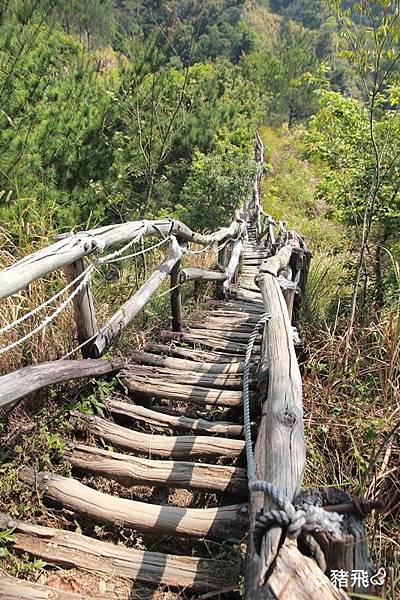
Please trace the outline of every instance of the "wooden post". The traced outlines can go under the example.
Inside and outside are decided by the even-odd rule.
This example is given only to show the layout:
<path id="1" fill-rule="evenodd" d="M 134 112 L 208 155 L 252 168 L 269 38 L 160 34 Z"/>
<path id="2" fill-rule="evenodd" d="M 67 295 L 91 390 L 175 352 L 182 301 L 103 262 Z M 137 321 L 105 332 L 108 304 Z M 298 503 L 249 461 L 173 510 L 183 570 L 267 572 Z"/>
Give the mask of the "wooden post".
<path id="1" fill-rule="evenodd" d="M 305 248 L 293 248 L 293 251 L 291 259 L 291 263 L 294 273 L 293 281 L 297 284 L 298 290 L 295 295 L 294 302 L 293 323 L 296 327 L 298 326 L 301 308 L 302 298 L 305 292 L 310 262 L 312 256 L 310 251 Z"/>
<path id="2" fill-rule="evenodd" d="M 325 531 L 313 531 L 309 533 L 321 547 L 326 563 L 325 575 L 330 578 L 333 571 L 341 570 L 349 572 L 348 583 L 343 588 L 350 592 L 365 594 L 372 594 L 375 590 L 369 579 L 376 572 L 369 553 L 366 533 L 363 520 L 363 513 L 362 508 L 358 514 L 344 513 L 340 528 L 340 535 L 333 536 Z M 310 489 L 301 493 L 300 498 L 310 504 L 333 507 L 337 505 L 343 505 L 354 502 L 352 496 L 343 490 L 336 488 L 323 488 L 322 490 Z M 351 573 L 354 572 L 368 572 L 368 577 L 363 580 L 351 581 Z M 298 540 L 300 549 L 307 553 L 307 543 L 302 532 Z M 356 503 L 356 507 L 360 504 Z"/>
<path id="3" fill-rule="evenodd" d="M 171 271 L 170 278 L 170 287 L 171 291 L 170 296 L 171 309 L 172 321 L 172 331 L 177 332 L 182 332 L 182 298 L 180 278 L 181 260 L 178 260 L 174 266 Z"/>
<path id="4" fill-rule="evenodd" d="M 229 239 L 224 245 L 218 252 L 218 267 L 221 271 L 225 273 L 229 258 L 229 254 L 232 242 Z M 217 282 L 216 289 L 216 298 L 222 298 L 224 293 L 223 290 L 223 281 Z"/>
<path id="5" fill-rule="evenodd" d="M 293 309 L 295 293 L 295 288 L 289 287 L 285 289 L 281 289 L 286 302 L 290 323 L 292 323 L 293 315 Z M 286 272 L 286 278 L 288 281 L 292 281 L 292 268 L 288 265 Z"/>
<path id="6" fill-rule="evenodd" d="M 229 262 L 226 268 L 225 272 L 227 277 L 223 283 L 222 288 L 223 293 L 226 298 L 228 295 L 229 287 L 232 281 L 234 280 L 237 270 L 238 269 L 243 248 L 243 239 L 241 238 L 236 240 L 233 244 L 232 250 Z"/>
<path id="7" fill-rule="evenodd" d="M 94 306 L 93 298 L 89 279 L 88 281 L 73 299 L 75 320 L 79 344 L 83 344 L 95 335 L 97 328 Z M 86 267 L 84 259 L 79 259 L 64 267 L 64 271 L 68 284 L 82 274 Z M 93 340 L 84 345 L 81 349 L 83 358 L 90 358 L 92 355 L 92 350 Z M 78 282 L 74 289 L 80 283 Z"/>
<path id="8" fill-rule="evenodd" d="M 170 296 L 172 320 L 172 331 L 177 332 L 182 332 L 182 290 L 181 283 L 182 285 L 181 266 L 181 259 L 179 259 L 171 270 L 170 279 L 170 289 L 172 290 Z M 183 252 L 187 246 L 187 242 L 181 238 L 177 237 L 178 243 Z"/>

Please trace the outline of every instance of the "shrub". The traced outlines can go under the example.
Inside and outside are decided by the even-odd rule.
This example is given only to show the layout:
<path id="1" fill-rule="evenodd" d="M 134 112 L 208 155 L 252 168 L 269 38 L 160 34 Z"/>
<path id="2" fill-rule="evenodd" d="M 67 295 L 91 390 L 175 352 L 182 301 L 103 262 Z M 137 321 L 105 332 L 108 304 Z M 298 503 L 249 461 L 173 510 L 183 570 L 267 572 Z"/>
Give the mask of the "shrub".
<path id="1" fill-rule="evenodd" d="M 234 212 L 247 198 L 251 190 L 251 183 L 255 173 L 255 166 L 247 149 L 242 149 L 227 141 L 219 141 L 213 151 L 207 155 L 199 151 L 195 152 L 190 174 L 182 190 L 180 198 L 181 203 L 178 207 L 178 213 L 181 219 L 190 226 L 197 229 L 215 229 L 220 226 L 227 225 L 232 219 Z"/>

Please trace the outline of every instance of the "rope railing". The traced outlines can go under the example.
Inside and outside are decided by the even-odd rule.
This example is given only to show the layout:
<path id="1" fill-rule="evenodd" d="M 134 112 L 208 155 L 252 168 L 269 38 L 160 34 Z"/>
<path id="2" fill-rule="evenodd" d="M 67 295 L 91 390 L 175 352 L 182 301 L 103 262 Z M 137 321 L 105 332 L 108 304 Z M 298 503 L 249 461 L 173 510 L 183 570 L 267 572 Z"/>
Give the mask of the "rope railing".
<path id="1" fill-rule="evenodd" d="M 51 245 L 23 258 L 0 273 L 0 298 L 6 298 L 26 287 L 35 280 L 61 268 L 67 276 L 67 284 L 50 297 L 37 306 L 0 329 L 0 336 L 14 330 L 68 294 L 51 313 L 45 316 L 40 323 L 19 338 L 0 348 L 0 356 L 22 344 L 46 328 L 73 302 L 79 343 L 75 348 L 67 353 L 63 358 L 68 357 L 81 349 L 85 359 L 92 356 L 92 349 L 98 336 L 111 335 L 110 339 L 102 342 L 102 349 L 94 351 L 96 356 L 100 355 L 115 335 L 108 330 L 110 325 L 115 328 L 114 318 L 121 316 L 117 313 L 100 330 L 95 326 L 96 322 L 91 287 L 91 274 L 100 267 L 143 256 L 167 244 L 174 246 L 175 254 L 162 264 L 169 263 L 169 273 L 185 254 L 195 256 L 211 250 L 219 253 L 224 250 L 231 244 L 238 255 L 233 265 L 230 258 L 224 267 L 226 275 L 225 293 L 228 293 L 229 285 L 238 267 L 242 243 L 238 251 L 237 244 L 244 240 L 245 230 L 242 220 L 238 213 L 229 227 L 224 227 L 211 234 L 204 235 L 193 231 L 182 222 L 170 219 L 155 221 L 145 220 L 62 235 Z M 143 243 L 145 236 L 161 236 L 161 240 L 145 248 L 127 253 L 136 243 Z M 171 304 L 176 305 L 181 284 L 187 279 L 183 278 L 175 283 L 167 293 L 171 293 Z M 214 277 L 213 273 L 198 269 L 196 275 L 190 279 L 199 278 L 206 282 L 208 277 Z M 103 256 L 106 247 L 123 242 L 123 246 Z M 93 253 L 97 252 L 97 257 L 86 265 L 83 261 Z M 147 302 L 146 281 L 136 294 L 145 294 Z M 203 245 L 201 250 L 192 250 L 188 243 Z M 158 269 L 157 288 L 165 278 Z M 176 306 L 172 306 L 172 312 L 177 311 Z M 121 310 L 127 309 L 125 304 Z M 142 306 L 141 299 L 137 302 Z"/>

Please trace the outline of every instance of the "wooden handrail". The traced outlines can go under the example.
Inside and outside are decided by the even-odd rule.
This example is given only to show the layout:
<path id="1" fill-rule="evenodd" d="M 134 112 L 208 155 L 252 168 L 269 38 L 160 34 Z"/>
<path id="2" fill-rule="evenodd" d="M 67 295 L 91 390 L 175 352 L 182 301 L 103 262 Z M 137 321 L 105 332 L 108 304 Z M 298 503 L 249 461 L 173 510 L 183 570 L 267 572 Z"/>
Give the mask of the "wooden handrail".
<path id="1" fill-rule="evenodd" d="M 18 292 L 34 281 L 58 269 L 62 268 L 99 250 L 103 251 L 112 246 L 124 244 L 135 238 L 144 229 L 143 236 L 167 237 L 173 235 L 187 241 L 204 246 L 219 244 L 223 241 L 236 238 L 242 224 L 238 216 L 229 227 L 222 228 L 211 234 L 205 235 L 193 231 L 183 223 L 177 220 L 136 221 L 97 228 L 88 231 L 66 236 L 52 244 L 27 256 L 0 272 L 0 300 Z"/>

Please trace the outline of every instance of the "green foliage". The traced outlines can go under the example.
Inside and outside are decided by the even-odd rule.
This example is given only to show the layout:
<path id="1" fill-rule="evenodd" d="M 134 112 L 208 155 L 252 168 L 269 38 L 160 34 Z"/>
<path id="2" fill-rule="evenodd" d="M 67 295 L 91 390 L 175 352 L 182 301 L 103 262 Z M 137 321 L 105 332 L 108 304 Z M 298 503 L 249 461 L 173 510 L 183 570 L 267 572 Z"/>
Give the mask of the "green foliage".
<path id="1" fill-rule="evenodd" d="M 313 113 L 315 104 L 313 93 L 315 87 L 312 80 L 308 76 L 310 72 L 314 72 L 317 67 L 318 62 L 315 49 L 315 37 L 300 25 L 291 21 L 284 21 L 280 26 L 275 44 L 271 47 L 265 46 L 242 59 L 242 66 L 244 75 L 256 83 L 266 99 L 266 115 L 269 122 L 288 122 L 289 129 L 297 121 L 303 120 Z"/>
<path id="2" fill-rule="evenodd" d="M 6 190 L 0 209 L 0 219 L 11 223 L 8 233 L 18 247 L 28 235 L 40 236 L 57 229 L 85 228 L 98 224 L 173 211 L 191 168 L 191 162 L 196 150 L 206 153 L 212 151 L 223 127 L 229 130 L 231 142 L 239 146 L 250 141 L 259 115 L 258 91 L 231 62 L 198 63 L 186 68 L 170 54 L 173 43 L 165 41 L 158 28 L 170 23 L 170 9 L 161 4 L 118 2 L 113 13 L 107 2 L 58 2 L 53 11 L 46 0 L 24 4 L 23 15 L 16 0 L 11 2 L 0 26 L 0 56 L 4 66 L 0 74 L 0 190 Z M 188 25 L 196 53 L 189 60 L 225 56 L 237 62 L 242 51 L 234 40 L 236 33 L 249 49 L 251 35 L 244 24 L 240 24 L 240 2 L 214 2 L 200 15 L 200 6 L 189 4 L 177 7 L 179 27 L 170 30 L 176 44 L 183 42 L 180 28 Z M 225 44 L 219 33 L 212 34 L 213 27 L 222 28 L 232 44 L 225 49 L 211 46 L 206 52 L 206 40 L 213 34 L 218 43 Z M 87 50 L 113 37 L 126 57 L 108 49 Z M 76 41 L 76 32 L 83 42 Z"/>
<path id="3" fill-rule="evenodd" d="M 180 196 L 182 207 L 178 214 L 188 225 L 212 230 L 223 225 L 229 225 L 234 212 L 249 196 L 251 189 L 251 183 L 255 173 L 254 165 L 247 150 L 241 149 L 227 141 L 221 140 L 216 145 L 215 150 L 206 155 L 199 150 L 195 154 L 189 176 Z"/>
<path id="4" fill-rule="evenodd" d="M 83 398 L 79 398 L 77 402 L 75 402 L 69 406 L 69 410 L 76 410 L 83 413 L 91 415 L 95 414 L 105 417 L 104 408 L 104 400 L 110 396 L 115 389 L 118 381 L 117 379 L 107 380 L 101 380 L 91 379 L 89 383 L 92 392 L 85 394 Z"/>
<path id="5" fill-rule="evenodd" d="M 132 2 L 121 0 L 117 3 L 123 19 L 133 21 L 141 27 L 146 36 L 155 30 L 161 33 L 160 42 L 164 41 L 164 50 L 167 60 L 178 60 L 184 65 L 216 59 L 222 57 L 236 63 L 241 55 L 251 50 L 253 43 L 253 37 L 251 33 L 240 21 L 244 0 L 210 0 L 206 3 L 199 0 L 185 0 L 178 2 L 172 0 L 151 2 L 145 1 Z M 165 34 L 160 32 L 168 32 L 167 44 L 165 42 Z M 126 24 L 121 25 L 126 28 Z"/>
<path id="6" fill-rule="evenodd" d="M 56 0 L 55 5 L 56 9 L 56 13 L 62 24 L 65 32 L 69 34 L 73 32 L 79 35 L 80 42 L 84 40 L 88 48 L 91 48 L 93 37 L 96 43 L 107 43 L 112 39 L 116 27 L 115 14 L 113 11 L 113 0 L 67 0 Z"/>
<path id="7" fill-rule="evenodd" d="M 316 196 L 319 182 L 318 178 L 320 171 L 319 166 L 315 167 L 308 161 L 304 159 L 303 130 L 294 133 L 279 129 L 264 126 L 261 131 L 264 142 L 273 161 L 269 168 L 271 172 L 265 179 L 263 183 L 263 205 L 266 212 L 272 215 L 276 219 L 285 221 L 288 228 L 295 229 L 304 236 L 308 245 L 313 249 L 313 253 L 321 252 L 323 254 L 336 251 L 342 247 L 344 239 L 343 227 L 328 218 L 329 208 L 321 197 Z"/>
<path id="8" fill-rule="evenodd" d="M 317 189 L 317 196 L 329 203 L 331 216 L 353 226 L 358 232 L 367 208 L 370 222 L 370 230 L 371 242 L 376 244 L 375 257 L 382 246 L 389 246 L 397 254 L 396 247 L 400 222 L 400 202 L 398 181 L 399 175 L 398 152 L 400 141 L 400 118 L 398 114 L 382 110 L 378 119 L 374 124 L 374 143 L 371 142 L 371 129 L 370 114 L 365 104 L 330 91 L 322 91 L 320 95 L 321 108 L 311 121 L 309 130 L 306 135 L 307 156 L 320 163 L 322 176 Z M 380 153 L 379 172 L 379 185 L 374 194 L 373 204 L 368 196 L 369 191 L 374 190 L 377 176 L 374 155 L 374 145 L 384 150 Z M 388 295 L 392 298 L 393 285 L 388 283 L 392 280 L 389 272 L 385 283 L 389 284 Z M 388 270 L 392 264 L 385 255 L 382 259 Z"/>
<path id="9" fill-rule="evenodd" d="M 13 533 L 13 529 L 5 529 L 1 531 L 0 532 L 0 559 L 9 556 L 9 552 L 7 548 L 7 545 L 15 541 L 15 536 Z"/>
<path id="10" fill-rule="evenodd" d="M 194 65 L 185 71 L 172 67 L 166 67 L 145 76 L 139 85 L 133 85 L 131 72 L 127 72 L 121 92 L 115 99 L 121 106 L 120 120 L 112 141 L 114 152 L 113 163 L 105 184 L 96 188 L 98 200 L 103 203 L 111 196 L 113 209 L 118 214 L 131 218 L 135 215 L 157 215 L 162 211 L 167 214 L 173 212 L 180 192 L 190 172 L 192 158 L 197 149 L 205 154 L 214 150 L 216 141 L 222 129 L 229 131 L 229 138 L 234 145 L 241 146 L 251 140 L 259 111 L 257 104 L 257 90 L 237 72 L 237 68 L 225 62 Z"/>

